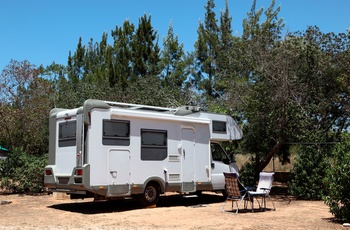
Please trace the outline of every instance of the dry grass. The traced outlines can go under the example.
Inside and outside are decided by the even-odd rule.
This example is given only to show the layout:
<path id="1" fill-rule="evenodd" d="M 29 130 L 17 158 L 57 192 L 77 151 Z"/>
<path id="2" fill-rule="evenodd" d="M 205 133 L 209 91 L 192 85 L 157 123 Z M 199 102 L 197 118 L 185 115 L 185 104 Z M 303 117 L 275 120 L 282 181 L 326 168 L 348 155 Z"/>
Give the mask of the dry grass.
<path id="1" fill-rule="evenodd" d="M 293 165 L 294 159 L 294 157 L 291 158 L 291 163 L 283 165 L 281 163 L 278 158 L 275 158 L 272 160 L 270 162 L 264 169 L 263 171 L 285 172 L 290 172 L 291 169 Z M 239 169 L 247 162 L 249 162 L 250 155 L 237 154 L 235 155 L 236 163 Z"/>

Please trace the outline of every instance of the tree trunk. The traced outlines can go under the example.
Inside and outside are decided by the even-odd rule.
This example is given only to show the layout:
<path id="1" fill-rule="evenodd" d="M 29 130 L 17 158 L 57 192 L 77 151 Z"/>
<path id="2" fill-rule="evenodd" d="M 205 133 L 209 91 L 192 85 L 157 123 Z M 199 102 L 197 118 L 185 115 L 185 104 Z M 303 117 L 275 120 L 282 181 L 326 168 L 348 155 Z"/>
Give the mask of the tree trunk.
<path id="1" fill-rule="evenodd" d="M 257 163 L 255 170 L 257 172 L 261 172 L 269 163 L 274 155 L 279 151 L 283 144 L 281 142 L 277 142 L 270 152 L 261 160 Z"/>

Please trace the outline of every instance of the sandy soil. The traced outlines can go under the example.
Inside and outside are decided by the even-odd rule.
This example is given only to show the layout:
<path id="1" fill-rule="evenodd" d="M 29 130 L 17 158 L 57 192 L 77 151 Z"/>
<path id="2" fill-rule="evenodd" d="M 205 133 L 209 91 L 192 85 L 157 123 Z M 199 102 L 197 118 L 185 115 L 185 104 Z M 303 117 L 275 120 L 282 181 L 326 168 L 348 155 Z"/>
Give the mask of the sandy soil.
<path id="1" fill-rule="evenodd" d="M 263 212 L 257 209 L 252 213 L 250 209 L 246 210 L 241 209 L 237 215 L 231 211 L 231 203 L 226 204 L 226 212 L 221 211 L 224 200 L 221 195 L 213 193 L 205 193 L 200 197 L 189 197 L 185 198 L 177 194 L 168 194 L 161 196 L 156 208 L 144 208 L 133 200 L 123 200 L 110 202 L 102 201 L 95 201 L 91 199 L 79 200 L 72 200 L 51 195 L 30 196 L 10 195 L 0 195 L 0 229 L 121 229 L 208 229 L 294 229 L 344 229 L 341 223 L 335 223 L 325 204 L 321 201 L 299 201 L 287 196 L 272 195 L 277 210 L 273 212 L 271 203 L 267 202 L 267 210 Z"/>

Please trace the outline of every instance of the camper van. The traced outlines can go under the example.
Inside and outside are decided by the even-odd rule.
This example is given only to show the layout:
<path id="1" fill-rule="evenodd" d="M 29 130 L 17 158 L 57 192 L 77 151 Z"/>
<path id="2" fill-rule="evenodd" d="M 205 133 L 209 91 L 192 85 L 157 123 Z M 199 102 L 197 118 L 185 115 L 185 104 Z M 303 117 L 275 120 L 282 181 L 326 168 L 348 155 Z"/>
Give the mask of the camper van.
<path id="1" fill-rule="evenodd" d="M 59 192 L 69 194 L 71 199 L 92 197 L 105 200 L 122 199 L 129 197 L 136 197 L 144 206 L 151 206 L 156 204 L 161 194 L 168 192 L 177 192 L 181 194 L 199 194 L 203 191 L 223 192 L 225 188 L 223 172 L 238 172 L 238 168 L 219 144 L 225 141 L 234 141 L 242 138 L 242 132 L 233 118 L 227 115 L 202 112 L 197 106 L 186 106 L 178 108 L 168 108 L 88 99 L 83 106 L 75 109 L 52 109 L 49 118 L 49 155 L 48 164 L 45 168 L 44 179 L 45 186 L 52 192 Z"/>

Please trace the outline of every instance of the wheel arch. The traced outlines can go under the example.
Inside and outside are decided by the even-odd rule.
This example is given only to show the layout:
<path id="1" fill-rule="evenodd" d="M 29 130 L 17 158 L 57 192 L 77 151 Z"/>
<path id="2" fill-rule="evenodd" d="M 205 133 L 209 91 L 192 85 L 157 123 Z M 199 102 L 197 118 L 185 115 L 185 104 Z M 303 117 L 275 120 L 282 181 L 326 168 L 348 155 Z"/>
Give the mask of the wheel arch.
<path id="1" fill-rule="evenodd" d="M 162 178 L 158 177 L 150 177 L 146 180 L 145 181 L 142 186 L 142 190 L 144 190 L 148 184 L 153 183 L 155 183 L 159 185 L 161 195 L 162 194 L 164 194 L 165 190 L 165 182 Z"/>

